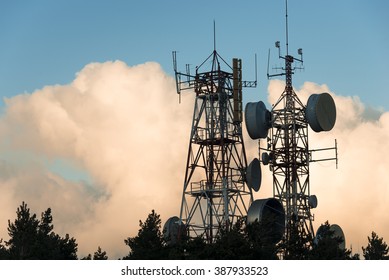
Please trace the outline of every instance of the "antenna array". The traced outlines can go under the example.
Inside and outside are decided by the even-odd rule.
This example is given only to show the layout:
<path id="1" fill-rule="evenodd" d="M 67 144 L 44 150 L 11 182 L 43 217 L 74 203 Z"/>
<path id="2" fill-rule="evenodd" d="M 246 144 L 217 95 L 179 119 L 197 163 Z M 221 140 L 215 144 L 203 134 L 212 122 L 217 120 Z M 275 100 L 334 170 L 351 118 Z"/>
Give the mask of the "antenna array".
<path id="1" fill-rule="evenodd" d="M 270 227 L 268 241 L 276 244 L 282 239 L 285 245 L 283 256 L 288 257 L 290 247 L 298 236 L 306 248 L 314 246 L 315 235 L 313 227 L 314 217 L 310 210 L 318 206 L 317 196 L 311 194 L 309 170 L 311 162 L 334 160 L 338 163 L 336 139 L 334 147 L 310 150 L 308 136 L 309 127 L 316 132 L 330 131 L 336 123 L 336 109 L 334 101 L 329 93 L 311 94 L 306 105 L 301 102 L 292 85 L 292 77 L 296 69 L 303 69 L 303 53 L 301 48 L 297 50 L 298 58 L 289 54 L 288 29 L 288 9 L 286 0 L 286 56 L 282 55 L 279 40 L 274 44 L 278 50 L 278 57 L 284 61 L 284 66 L 278 69 L 281 73 L 269 74 L 270 48 L 269 52 L 267 78 L 285 76 L 285 89 L 270 111 L 266 107 L 262 101 L 247 103 L 244 112 L 245 123 L 248 134 L 253 140 L 259 140 L 259 159 L 255 158 L 248 165 L 242 134 L 242 87 L 256 87 L 258 81 L 242 81 L 242 60 L 234 58 L 231 66 L 216 52 L 216 39 L 214 23 L 214 49 L 207 59 L 197 67 L 195 73 L 191 75 L 188 63 L 185 74 L 177 70 L 177 53 L 173 51 L 173 64 L 178 95 L 185 90 L 193 90 L 195 100 L 180 212 L 180 217 L 173 216 L 165 223 L 164 230 L 166 236 L 171 242 L 175 242 L 184 236 L 194 237 L 199 236 L 211 244 L 222 228 L 228 230 L 240 218 L 246 218 L 247 223 L 260 222 L 261 226 Z M 253 193 L 260 190 L 263 165 L 269 167 L 273 177 L 273 198 L 253 200 Z M 335 151 L 333 158 L 312 159 L 312 152 Z M 336 226 L 337 235 L 344 237 L 342 230 Z M 209 61 L 212 69 L 202 70 Z M 315 240 L 321 236 L 319 230 Z M 255 56 L 255 76 L 257 71 Z M 296 61 L 300 66 L 293 66 Z"/>
<path id="2" fill-rule="evenodd" d="M 256 106 L 261 103 L 261 116 L 268 116 L 260 119 L 246 118 L 246 127 L 252 139 L 265 139 L 265 146 L 259 140 L 259 147 L 261 163 L 268 166 L 273 175 L 273 197 L 281 203 L 285 212 L 285 228 L 284 241 L 285 245 L 284 257 L 288 256 L 289 243 L 295 239 L 296 232 L 303 243 L 305 247 L 312 247 L 315 236 L 313 225 L 314 217 L 310 210 L 317 207 L 317 197 L 311 194 L 310 185 L 309 164 L 314 161 L 335 160 L 337 164 L 337 145 L 335 139 L 335 147 L 313 150 L 309 149 L 308 133 L 309 127 L 316 132 L 328 131 L 333 128 L 336 118 L 336 109 L 334 101 L 328 93 L 314 94 L 309 98 L 307 105 L 303 104 L 293 89 L 292 78 L 295 69 L 301 69 L 303 63 L 302 48 L 298 49 L 298 58 L 289 54 L 288 37 L 288 23 L 287 0 L 286 2 L 286 55 L 282 56 L 279 40 L 275 44 L 280 57 L 285 63 L 281 73 L 271 74 L 267 73 L 268 78 L 280 76 L 285 76 L 285 88 L 281 95 L 270 111 L 266 109 L 261 101 L 254 103 L 248 103 L 245 110 L 245 115 L 250 115 Z M 327 151 L 335 150 L 335 157 L 312 160 L 312 151 Z M 261 131 L 261 135 L 252 135 L 257 131 Z M 292 66 L 296 62 L 300 63 L 299 67 Z"/>
<path id="3" fill-rule="evenodd" d="M 167 236 L 171 240 L 176 240 L 185 235 L 192 237 L 200 236 L 205 239 L 208 243 L 212 243 L 222 228 L 228 230 L 238 219 L 247 215 L 247 210 L 253 199 L 252 190 L 245 184 L 246 178 L 247 159 L 242 136 L 242 87 L 256 87 L 257 81 L 242 81 L 242 60 L 234 58 L 232 62 L 232 68 L 214 49 L 207 59 L 197 67 L 195 73 L 191 74 L 187 65 L 185 74 L 177 70 L 177 53 L 173 51 L 173 65 L 176 79 L 177 93 L 181 94 L 182 90 L 193 90 L 195 101 L 182 197 L 180 216 L 170 218 L 165 225 Z M 211 69 L 202 69 L 210 63 Z"/>

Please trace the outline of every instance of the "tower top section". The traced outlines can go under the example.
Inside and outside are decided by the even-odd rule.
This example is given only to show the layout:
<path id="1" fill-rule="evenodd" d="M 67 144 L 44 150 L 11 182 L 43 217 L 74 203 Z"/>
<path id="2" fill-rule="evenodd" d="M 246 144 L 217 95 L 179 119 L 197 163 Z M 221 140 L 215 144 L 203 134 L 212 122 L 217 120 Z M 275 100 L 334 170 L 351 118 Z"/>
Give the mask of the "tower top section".
<path id="1" fill-rule="evenodd" d="M 196 87 L 199 81 L 204 80 L 217 80 L 224 76 L 227 78 L 232 78 L 234 71 L 238 70 L 237 65 L 234 66 L 234 62 L 230 64 L 220 55 L 216 49 L 216 38 L 215 23 L 214 21 L 213 31 L 214 29 L 213 44 L 213 51 L 202 63 L 195 67 L 195 73 L 191 73 L 191 69 L 189 64 L 186 64 L 186 68 L 185 72 L 178 71 L 177 55 L 177 51 L 172 51 L 173 61 L 173 68 L 175 73 L 176 87 L 177 93 L 180 95 L 183 90 L 193 89 L 197 93 Z M 257 85 L 257 57 L 255 54 L 255 81 L 246 81 L 240 80 L 241 87 L 248 87 L 255 88 Z M 242 60 L 233 58 L 233 61 L 238 60 L 240 61 L 238 64 L 241 72 L 241 61 Z M 206 69 L 210 64 L 210 68 Z M 210 93 L 212 94 L 212 90 Z"/>
<path id="2" fill-rule="evenodd" d="M 196 66 L 194 75 L 191 72 L 189 64 L 186 64 L 186 71 L 182 72 L 178 70 L 177 61 L 177 51 L 172 51 L 173 61 L 173 66 L 175 74 L 176 84 L 176 89 L 178 94 L 181 94 L 181 91 L 191 89 L 195 89 L 196 81 L 202 76 L 206 75 L 207 77 L 213 75 L 218 75 L 223 74 L 228 76 L 233 74 L 234 68 L 233 64 L 232 66 L 214 49 L 210 55 L 198 66 Z M 255 88 L 257 85 L 257 58 L 255 54 L 255 81 L 242 81 L 242 87 L 248 87 Z M 211 65 L 211 69 L 205 69 L 206 65 Z"/>
<path id="3" fill-rule="evenodd" d="M 289 45 L 288 22 L 288 7 L 287 0 L 285 0 L 286 11 L 285 16 L 285 35 L 286 55 L 282 55 L 280 41 L 275 41 L 275 46 L 278 50 L 279 58 L 285 61 L 285 66 L 281 68 L 273 68 L 276 70 L 282 70 L 282 73 L 270 74 L 269 75 L 270 52 L 269 48 L 268 58 L 267 75 L 268 79 L 278 76 L 286 76 L 286 91 L 290 93 L 292 92 L 292 75 L 294 74 L 294 70 L 299 69 L 303 69 L 303 52 L 302 48 L 298 48 L 297 52 L 299 56 L 298 58 L 289 54 Z M 300 63 L 300 66 L 296 67 L 291 65 L 296 61 Z"/>

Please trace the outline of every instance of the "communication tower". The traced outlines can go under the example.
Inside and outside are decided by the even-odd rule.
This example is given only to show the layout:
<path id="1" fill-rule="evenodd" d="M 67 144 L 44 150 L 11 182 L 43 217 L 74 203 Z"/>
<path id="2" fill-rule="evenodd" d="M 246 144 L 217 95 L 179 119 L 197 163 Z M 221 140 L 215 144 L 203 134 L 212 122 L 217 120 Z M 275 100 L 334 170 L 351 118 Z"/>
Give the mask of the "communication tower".
<path id="1" fill-rule="evenodd" d="M 292 235 L 297 233 L 306 247 L 312 247 L 315 236 L 313 225 L 314 216 L 310 210 L 317 207 L 317 197 L 311 194 L 309 170 L 310 162 L 326 160 L 337 160 L 337 145 L 331 148 L 313 150 L 309 149 L 308 133 L 309 127 L 315 132 L 328 131 L 333 128 L 336 118 L 336 109 L 334 101 L 328 93 L 312 94 L 305 106 L 301 101 L 294 90 L 292 84 L 292 77 L 295 70 L 302 67 L 303 61 L 303 55 L 302 48 L 298 49 L 298 57 L 290 55 L 288 48 L 288 23 L 287 0 L 286 2 L 286 56 L 282 55 L 279 40 L 275 43 L 280 59 L 284 60 L 284 67 L 278 68 L 283 72 L 275 74 L 267 74 L 268 78 L 279 76 L 285 76 L 285 88 L 281 95 L 270 111 L 267 110 L 263 102 L 249 103 L 245 107 L 246 125 L 249 135 L 253 139 L 265 139 L 265 146 L 259 141 L 260 156 L 262 165 L 268 165 L 273 177 L 273 197 L 281 203 L 285 212 L 285 231 L 283 237 L 287 248 L 293 237 Z M 312 157 L 312 151 L 335 150 L 335 157 L 315 160 Z M 283 253 L 286 257 L 288 253 L 287 249 Z M 299 63 L 298 67 L 294 66 L 295 62 Z"/>
<path id="2" fill-rule="evenodd" d="M 209 243 L 213 243 L 221 228 L 229 229 L 239 218 L 247 215 L 248 208 L 253 200 L 252 188 L 260 189 L 258 179 L 250 175 L 251 188 L 246 183 L 247 159 L 242 134 L 242 87 L 256 87 L 258 81 L 242 81 L 242 64 L 241 59 L 233 58 L 231 67 L 214 49 L 206 60 L 197 67 L 194 74 L 190 73 L 189 65 L 186 66 L 186 73 L 177 71 L 177 63 L 176 52 L 173 52 L 173 63 L 178 95 L 181 91 L 192 89 L 195 96 L 194 108 L 183 188 L 180 216 L 170 218 L 165 225 L 165 234 L 173 241 L 181 235 L 187 234 L 191 237 L 201 236 Z M 211 69 L 204 69 L 209 65 Z"/>
<path id="3" fill-rule="evenodd" d="M 264 139 L 265 145 L 259 141 L 259 159 L 255 158 L 248 165 L 242 134 L 242 87 L 256 87 L 257 81 L 242 81 L 242 63 L 240 59 L 233 58 L 232 67 L 217 53 L 215 45 L 213 51 L 203 63 L 196 67 L 195 74 L 191 74 L 187 63 L 185 73 L 177 71 L 177 54 L 173 51 L 173 62 L 178 96 L 184 90 L 193 90 L 195 100 L 180 211 L 180 215 L 169 218 L 164 226 L 165 237 L 172 243 L 184 235 L 204 238 L 208 243 L 212 243 L 223 228 L 228 230 L 239 218 L 245 218 L 248 224 L 258 222 L 265 227 L 270 227 L 268 242 L 277 243 L 283 239 L 285 246 L 283 256 L 289 255 L 288 248 L 297 232 L 305 247 L 310 248 L 314 245 L 315 235 L 313 225 L 314 217 L 310 210 L 318 206 L 317 196 L 311 194 L 309 168 L 311 162 L 335 160 L 337 165 L 337 142 L 332 148 L 309 149 L 308 132 L 310 127 L 315 132 L 330 131 L 336 123 L 336 107 L 331 95 L 327 93 L 312 94 L 305 106 L 300 100 L 293 88 L 292 79 L 295 70 L 301 68 L 303 63 L 303 49 L 298 49 L 299 58 L 289 54 L 288 37 L 288 15 L 286 2 L 286 55 L 281 55 L 280 41 L 276 41 L 279 57 L 285 64 L 280 74 L 268 74 L 268 78 L 285 75 L 285 88 L 270 112 L 262 101 L 247 103 L 244 112 L 245 125 L 249 136 L 255 140 Z M 258 191 L 261 184 L 261 165 L 268 166 L 273 175 L 273 198 L 253 200 L 253 191 Z M 336 151 L 334 156 L 321 159 L 312 159 L 313 152 L 328 151 Z M 334 229 L 337 236 L 344 237 L 343 231 L 337 225 Z M 316 235 L 316 240 L 320 239 L 320 227 Z M 293 66 L 296 62 L 300 63 L 299 67 Z M 210 69 L 203 68 L 210 65 Z"/>

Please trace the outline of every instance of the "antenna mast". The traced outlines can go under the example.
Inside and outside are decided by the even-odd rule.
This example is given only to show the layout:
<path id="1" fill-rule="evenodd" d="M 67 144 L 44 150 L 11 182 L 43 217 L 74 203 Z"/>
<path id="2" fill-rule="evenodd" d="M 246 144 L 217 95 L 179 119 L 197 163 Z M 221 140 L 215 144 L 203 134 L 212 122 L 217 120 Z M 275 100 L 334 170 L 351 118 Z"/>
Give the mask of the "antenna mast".
<path id="1" fill-rule="evenodd" d="M 176 79 L 177 93 L 181 94 L 181 90 L 192 90 L 195 98 L 194 109 L 184 180 L 181 205 L 179 217 L 172 217 L 165 224 L 165 232 L 168 238 L 173 241 L 187 235 L 191 238 L 202 237 L 209 243 L 213 242 L 222 229 L 229 230 L 239 219 L 247 215 L 247 210 L 253 199 L 252 189 L 246 185 L 246 175 L 247 161 L 242 132 L 242 87 L 256 87 L 257 81 L 248 82 L 242 80 L 242 63 L 240 59 L 233 58 L 231 67 L 216 51 L 215 21 L 213 27 L 214 50 L 203 63 L 199 65 L 193 75 L 187 68 L 186 73 L 178 72 L 176 52 L 173 52 L 173 65 Z M 204 69 L 207 65 L 211 65 L 211 69 Z"/>
<path id="2" fill-rule="evenodd" d="M 214 39 L 213 37 L 214 45 L 214 51 L 216 51 L 216 30 L 215 19 L 213 22 L 213 31 Z"/>
<path id="3" fill-rule="evenodd" d="M 259 148 L 261 155 L 261 163 L 268 166 L 273 175 L 273 197 L 281 203 L 285 212 L 285 230 L 283 238 L 284 248 L 283 254 L 284 258 L 296 257 L 293 247 L 297 240 L 304 248 L 312 248 L 315 235 L 313 226 L 314 216 L 310 210 L 317 207 L 317 197 L 311 194 L 310 186 L 309 163 L 314 161 L 337 160 L 337 147 L 313 150 L 309 149 L 308 133 L 309 127 L 316 132 L 327 131 L 331 130 L 335 124 L 336 112 L 334 101 L 328 93 L 314 94 L 309 98 L 307 105 L 303 104 L 293 89 L 292 78 L 295 69 L 301 69 L 303 64 L 302 49 L 298 48 L 298 58 L 289 54 L 288 27 L 288 6 L 285 0 L 286 10 L 285 16 L 286 24 L 286 56 L 281 55 L 281 48 L 279 40 L 275 43 L 280 59 L 284 60 L 284 67 L 278 69 L 283 72 L 275 74 L 267 74 L 268 78 L 280 76 L 285 76 L 285 88 L 278 100 L 272 107 L 268 124 L 262 125 L 264 133 L 259 137 L 251 137 L 255 139 L 262 138 L 267 140 L 263 148 L 259 140 Z M 312 160 L 312 151 L 326 151 L 335 149 L 335 157 L 316 160 Z M 251 113 L 249 103 L 246 108 L 246 115 Z M 300 63 L 299 68 L 292 65 L 296 62 Z M 247 121 L 246 126 L 250 136 L 250 127 L 247 127 Z M 271 133 L 268 138 L 267 129 Z M 268 66 L 270 56 L 269 49 Z"/>
<path id="4" fill-rule="evenodd" d="M 287 0 L 285 0 L 286 14 L 285 12 L 286 24 L 286 53 L 288 56 L 289 52 L 288 49 L 289 48 L 288 37 L 288 9 Z"/>

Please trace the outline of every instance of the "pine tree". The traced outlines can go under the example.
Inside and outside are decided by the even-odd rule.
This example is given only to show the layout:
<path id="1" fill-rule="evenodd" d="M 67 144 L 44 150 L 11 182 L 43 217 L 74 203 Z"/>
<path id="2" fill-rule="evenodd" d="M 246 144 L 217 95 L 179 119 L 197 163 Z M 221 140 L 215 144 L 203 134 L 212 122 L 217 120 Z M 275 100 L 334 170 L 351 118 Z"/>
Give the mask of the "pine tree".
<path id="1" fill-rule="evenodd" d="M 93 256 L 93 258 L 91 254 L 89 254 L 85 257 L 81 258 L 81 260 L 107 260 L 108 258 L 106 251 L 102 251 L 101 247 L 99 245 L 98 248 L 96 252 L 94 252 Z"/>
<path id="2" fill-rule="evenodd" d="M 310 254 L 309 258 L 317 260 L 341 260 L 350 259 L 351 251 L 346 249 L 342 249 L 338 246 L 344 241 L 343 238 L 334 236 L 335 232 L 330 229 L 330 225 L 327 220 L 324 225 L 321 225 L 321 232 L 319 237 L 318 235 Z"/>
<path id="3" fill-rule="evenodd" d="M 371 239 L 369 236 L 368 239 L 368 244 L 366 248 L 362 247 L 363 253 L 364 258 L 367 260 L 385 260 L 389 259 L 388 253 L 389 249 L 387 244 L 383 240 L 383 238 L 381 238 L 373 231 L 371 235 Z"/>
<path id="4" fill-rule="evenodd" d="M 246 225 L 247 240 L 249 244 L 250 248 L 248 259 L 265 260 L 271 260 L 278 259 L 278 248 L 276 239 L 274 239 L 274 221 L 272 217 L 267 220 L 263 220 L 259 223 L 257 220 L 253 223 Z"/>
<path id="5" fill-rule="evenodd" d="M 17 217 L 14 223 L 8 222 L 8 233 L 10 237 L 9 241 L 6 242 L 6 244 L 9 248 L 9 257 L 12 259 L 34 259 L 34 250 L 37 246 L 38 240 L 37 231 L 39 222 L 36 218 L 36 214 L 31 215 L 30 210 L 24 201 L 21 206 L 17 208 Z"/>
<path id="6" fill-rule="evenodd" d="M 4 243 L 8 248 L 8 258 L 13 259 L 45 259 L 43 260 L 56 259 L 77 259 L 77 244 L 75 239 L 66 234 L 64 238 L 53 232 L 54 227 L 52 223 L 53 220 L 50 207 L 41 215 L 41 220 L 37 219 L 36 214 L 30 214 L 30 210 L 24 201 L 21 206 L 17 208 L 17 217 L 14 222 L 8 221 L 8 232 L 10 239 Z"/>
<path id="7" fill-rule="evenodd" d="M 81 260 L 92 260 L 92 256 L 93 255 L 89 254 L 85 257 L 82 257 Z"/>
<path id="8" fill-rule="evenodd" d="M 99 245 L 98 248 L 96 252 L 95 252 L 93 256 L 93 260 L 107 260 L 108 258 L 106 251 L 102 251 L 101 247 Z"/>
<path id="9" fill-rule="evenodd" d="M 284 258 L 288 260 L 303 260 L 308 258 L 310 250 L 309 244 L 311 243 L 311 239 L 305 236 L 303 236 L 299 230 L 298 225 L 292 222 L 289 224 L 290 228 L 290 234 L 288 240 L 284 239 L 280 245 L 280 249 L 285 252 Z"/>
<path id="10" fill-rule="evenodd" d="M 6 247 L 3 244 L 3 239 L 0 239 L 0 260 L 4 260 L 9 259 L 8 251 Z"/>
<path id="11" fill-rule="evenodd" d="M 161 259 L 165 258 L 164 242 L 162 233 L 161 232 L 161 220 L 159 215 L 153 210 L 148 216 L 145 222 L 139 221 L 140 228 L 136 237 L 129 237 L 124 240 L 125 244 L 131 248 L 129 254 L 122 259 Z"/>
<path id="12" fill-rule="evenodd" d="M 242 219 L 240 219 L 230 228 L 222 228 L 219 233 L 214 244 L 207 246 L 211 246 L 213 253 L 212 259 L 246 259 L 250 258 L 250 244 L 247 238 L 244 227 L 244 223 Z"/>

